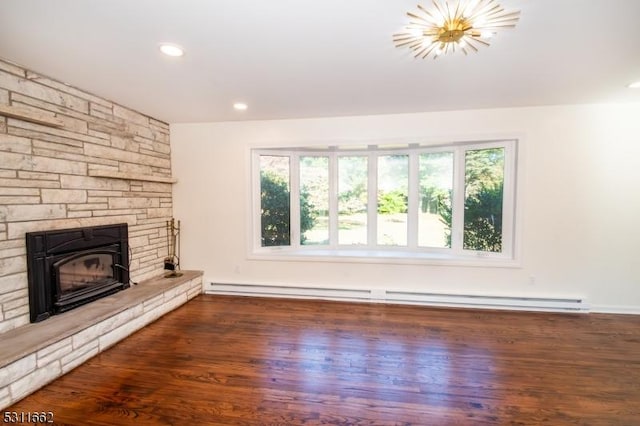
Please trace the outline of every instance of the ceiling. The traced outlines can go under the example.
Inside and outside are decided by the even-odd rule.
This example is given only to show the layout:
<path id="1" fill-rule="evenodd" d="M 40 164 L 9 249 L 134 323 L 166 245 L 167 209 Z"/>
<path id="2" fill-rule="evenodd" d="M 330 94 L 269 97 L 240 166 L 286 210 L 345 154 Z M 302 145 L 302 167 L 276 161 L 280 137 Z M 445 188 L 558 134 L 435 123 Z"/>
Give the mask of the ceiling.
<path id="1" fill-rule="evenodd" d="M 517 28 L 501 31 L 492 41 L 492 45 L 468 56 L 458 55 L 423 60 L 413 58 L 409 50 L 394 48 L 391 36 L 407 23 L 406 12 L 416 10 L 417 0 L 10 0 L 1 0 L 0 5 L 0 57 L 170 123 L 360 115 L 561 104 L 615 102 L 640 102 L 640 90 L 630 90 L 624 85 L 640 79 L 640 0 L 499 0 L 506 9 L 522 10 Z M 163 56 L 158 49 L 158 42 L 171 41 L 184 47 L 186 55 L 178 59 Z M 245 101 L 250 108 L 242 113 L 232 109 L 233 102 Z"/>

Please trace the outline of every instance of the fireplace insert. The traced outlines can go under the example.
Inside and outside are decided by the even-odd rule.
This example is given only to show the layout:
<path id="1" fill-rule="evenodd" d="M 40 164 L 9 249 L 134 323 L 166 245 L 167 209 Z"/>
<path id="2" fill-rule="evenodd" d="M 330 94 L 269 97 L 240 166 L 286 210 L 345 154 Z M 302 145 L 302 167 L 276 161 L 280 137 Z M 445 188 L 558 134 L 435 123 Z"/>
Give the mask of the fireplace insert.
<path id="1" fill-rule="evenodd" d="M 128 252 L 128 225 L 121 224 L 27 233 L 26 237 L 30 314 L 30 322 L 38 322 L 46 319 L 50 316 L 64 312 L 129 287 Z"/>

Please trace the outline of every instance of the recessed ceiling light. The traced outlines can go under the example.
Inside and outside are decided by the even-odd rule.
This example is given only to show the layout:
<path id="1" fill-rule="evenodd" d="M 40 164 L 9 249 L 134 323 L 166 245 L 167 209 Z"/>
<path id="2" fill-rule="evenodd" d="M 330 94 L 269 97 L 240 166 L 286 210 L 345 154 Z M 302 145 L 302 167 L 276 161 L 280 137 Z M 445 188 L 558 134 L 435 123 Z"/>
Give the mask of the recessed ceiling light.
<path id="1" fill-rule="evenodd" d="M 160 43 L 159 48 L 161 52 L 168 56 L 175 57 L 180 57 L 184 55 L 184 51 L 183 48 L 175 44 L 169 43 Z"/>
<path id="2" fill-rule="evenodd" d="M 640 81 L 636 81 L 636 82 L 631 83 L 626 87 L 636 89 L 640 88 Z"/>
<path id="3" fill-rule="evenodd" d="M 236 103 L 234 103 L 233 106 L 234 109 L 239 111 L 243 111 L 248 109 L 248 105 L 246 103 L 238 102 Z"/>

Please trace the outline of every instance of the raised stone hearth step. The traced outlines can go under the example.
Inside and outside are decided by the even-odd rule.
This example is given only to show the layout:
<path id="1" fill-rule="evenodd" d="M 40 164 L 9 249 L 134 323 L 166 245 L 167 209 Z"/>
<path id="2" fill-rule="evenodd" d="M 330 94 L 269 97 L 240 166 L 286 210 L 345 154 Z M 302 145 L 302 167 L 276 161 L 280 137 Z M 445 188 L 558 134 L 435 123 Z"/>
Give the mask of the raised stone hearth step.
<path id="1" fill-rule="evenodd" d="M 173 278 L 159 277 L 144 281 L 125 290 L 41 322 L 27 325 L 2 334 L 0 350 L 0 409 L 8 406 L 86 361 L 132 333 L 188 301 L 202 292 L 202 271 L 181 271 L 184 275 Z"/>

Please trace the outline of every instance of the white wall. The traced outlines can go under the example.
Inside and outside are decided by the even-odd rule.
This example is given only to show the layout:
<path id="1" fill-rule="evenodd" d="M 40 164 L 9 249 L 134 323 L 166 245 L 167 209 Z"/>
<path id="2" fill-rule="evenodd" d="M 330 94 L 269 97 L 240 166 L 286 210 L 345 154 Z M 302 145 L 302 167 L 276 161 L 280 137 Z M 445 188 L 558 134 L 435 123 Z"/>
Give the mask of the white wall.
<path id="1" fill-rule="evenodd" d="M 171 124 L 172 166 L 179 183 L 174 186 L 174 214 L 183 223 L 181 260 L 183 269 L 204 269 L 205 277 L 220 282 L 268 283 L 340 287 L 387 288 L 470 294 L 556 297 L 574 296 L 585 297 L 595 311 L 640 312 L 640 103 L 627 104 L 541 107 L 318 119 L 186 124 Z M 453 140 L 479 140 L 504 136 L 521 138 L 519 207 L 521 232 L 521 267 L 501 268 L 249 260 L 247 242 L 249 229 L 250 147 L 327 145 L 343 142 L 374 142 L 398 140 L 431 143 Z"/>

